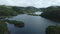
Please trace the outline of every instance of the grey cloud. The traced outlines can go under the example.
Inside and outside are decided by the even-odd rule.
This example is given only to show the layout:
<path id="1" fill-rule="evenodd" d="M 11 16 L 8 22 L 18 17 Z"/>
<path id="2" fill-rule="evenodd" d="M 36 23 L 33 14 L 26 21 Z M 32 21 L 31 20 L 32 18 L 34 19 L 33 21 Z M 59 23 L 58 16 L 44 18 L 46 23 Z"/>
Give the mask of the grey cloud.
<path id="1" fill-rule="evenodd" d="M 60 0 L 0 0 L 0 4 L 8 5 L 19 6 L 33 6 L 38 8 L 39 7 L 47 7 L 53 5 L 60 5 Z"/>

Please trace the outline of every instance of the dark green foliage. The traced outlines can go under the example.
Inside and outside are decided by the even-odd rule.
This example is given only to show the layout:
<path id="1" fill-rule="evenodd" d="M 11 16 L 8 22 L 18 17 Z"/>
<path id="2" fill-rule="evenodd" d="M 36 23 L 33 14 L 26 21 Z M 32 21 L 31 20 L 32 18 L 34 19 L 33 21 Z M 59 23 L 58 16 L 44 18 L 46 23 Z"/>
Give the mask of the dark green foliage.
<path id="1" fill-rule="evenodd" d="M 0 6 L 0 16 L 15 16 L 17 14 L 15 10 L 14 12 L 11 8 L 9 8 L 6 6 Z"/>
<path id="2" fill-rule="evenodd" d="M 37 8 L 33 7 L 20 7 L 14 6 L 11 8 L 19 13 L 23 14 L 26 13 L 32 13 L 37 11 Z"/>
<path id="3" fill-rule="evenodd" d="M 58 6 L 50 6 L 52 7 L 44 8 L 46 9 L 42 11 L 45 11 L 40 15 L 43 17 L 56 21 L 60 21 L 60 7 Z"/>
<path id="4" fill-rule="evenodd" d="M 60 26 L 48 26 L 50 27 L 46 28 L 46 34 L 60 34 Z"/>
<path id="5" fill-rule="evenodd" d="M 0 21 L 0 34 L 9 34 L 8 28 L 7 27 L 7 23 L 6 25 L 5 21 Z"/>
<path id="6" fill-rule="evenodd" d="M 11 8 L 18 13 L 20 14 L 24 14 L 23 10 L 24 11 L 24 9 L 23 8 L 25 7 L 20 7 L 14 6 Z"/>
<path id="7" fill-rule="evenodd" d="M 22 21 L 10 20 L 6 20 L 8 23 L 13 24 L 18 27 L 24 27 L 24 23 Z"/>
<path id="8" fill-rule="evenodd" d="M 38 10 L 36 9 L 38 8 L 32 7 L 23 7 L 11 6 L 0 5 L 0 18 L 4 18 L 12 16 L 16 16 L 18 14 L 25 14 L 32 13 Z"/>

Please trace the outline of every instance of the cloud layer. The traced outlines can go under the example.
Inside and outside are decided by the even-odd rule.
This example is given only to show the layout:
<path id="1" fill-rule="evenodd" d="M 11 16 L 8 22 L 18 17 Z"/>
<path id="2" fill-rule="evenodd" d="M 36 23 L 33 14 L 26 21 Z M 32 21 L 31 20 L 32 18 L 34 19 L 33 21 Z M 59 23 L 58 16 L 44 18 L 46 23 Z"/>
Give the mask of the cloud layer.
<path id="1" fill-rule="evenodd" d="M 53 5 L 60 5 L 60 0 L 0 0 L 0 4 L 6 5 L 19 6 L 33 6 L 38 8 L 41 7 L 47 7 Z"/>

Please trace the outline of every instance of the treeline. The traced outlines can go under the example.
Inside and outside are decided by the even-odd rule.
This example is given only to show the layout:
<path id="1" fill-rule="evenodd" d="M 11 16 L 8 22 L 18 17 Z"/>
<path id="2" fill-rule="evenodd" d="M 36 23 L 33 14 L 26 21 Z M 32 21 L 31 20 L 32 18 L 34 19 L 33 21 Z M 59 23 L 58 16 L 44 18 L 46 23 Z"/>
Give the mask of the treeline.
<path id="1" fill-rule="evenodd" d="M 0 18 L 6 18 L 4 17 L 14 16 L 18 14 L 21 14 L 32 13 L 38 10 L 36 9 L 38 8 L 32 7 L 23 7 L 11 6 L 0 5 Z"/>
<path id="2" fill-rule="evenodd" d="M 21 7 L 13 6 L 12 9 L 14 10 L 19 12 L 17 13 L 32 13 L 37 11 L 38 9 L 34 7 L 31 6 L 27 7 Z"/>
<path id="3" fill-rule="evenodd" d="M 51 6 L 46 8 L 42 8 L 40 9 L 44 12 L 39 16 L 41 16 L 45 18 L 49 19 L 53 21 L 58 22 L 60 23 L 60 6 Z M 60 26 L 56 24 L 56 26 L 51 25 L 53 26 L 48 26 L 46 29 L 46 34 L 60 34 Z"/>
<path id="4" fill-rule="evenodd" d="M 41 15 L 43 17 L 56 21 L 60 21 L 60 6 L 52 6 L 50 7 L 49 7 L 41 9 L 43 12 Z"/>

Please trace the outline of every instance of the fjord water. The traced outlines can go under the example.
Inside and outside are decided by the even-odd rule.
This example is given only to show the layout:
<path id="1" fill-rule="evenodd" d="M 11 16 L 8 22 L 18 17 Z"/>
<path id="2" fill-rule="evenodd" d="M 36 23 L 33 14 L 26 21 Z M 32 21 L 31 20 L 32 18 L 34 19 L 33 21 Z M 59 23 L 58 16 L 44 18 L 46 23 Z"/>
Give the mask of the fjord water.
<path id="1" fill-rule="evenodd" d="M 57 23 L 50 20 L 44 18 L 40 16 L 33 16 L 25 14 L 20 14 L 22 15 L 18 15 L 8 19 L 12 20 L 23 21 L 24 23 L 24 27 L 20 28 L 17 27 L 12 24 L 8 24 L 10 23 L 6 24 L 8 25 L 8 28 L 11 34 L 45 34 L 46 27 L 51 26 L 49 25 L 54 25 L 58 24 L 59 26 L 60 23 Z"/>

